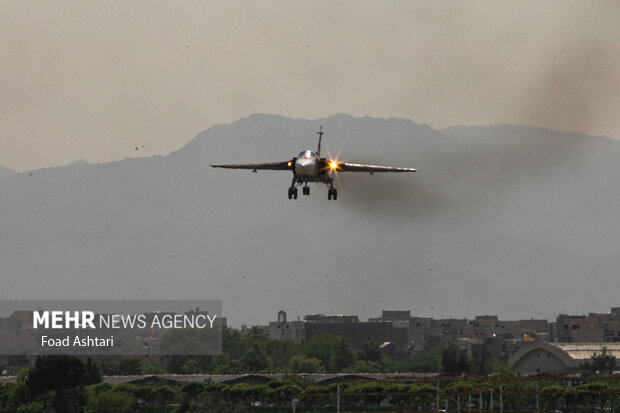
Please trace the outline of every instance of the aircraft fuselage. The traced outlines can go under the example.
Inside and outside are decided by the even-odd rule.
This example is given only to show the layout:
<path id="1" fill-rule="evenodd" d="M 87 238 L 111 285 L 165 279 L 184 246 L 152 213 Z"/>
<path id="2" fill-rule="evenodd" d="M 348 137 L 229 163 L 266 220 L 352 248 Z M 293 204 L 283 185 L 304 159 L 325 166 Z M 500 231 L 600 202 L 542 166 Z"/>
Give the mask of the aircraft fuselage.
<path id="1" fill-rule="evenodd" d="M 320 158 L 314 151 L 307 150 L 300 153 L 294 162 L 295 164 L 293 169 L 293 173 L 298 176 L 303 178 L 308 181 L 315 181 L 308 178 L 318 178 L 322 175 L 325 175 L 324 170 L 326 166 L 322 166 L 327 162 L 325 160 Z M 324 180 L 321 177 L 320 181 Z"/>
<path id="2" fill-rule="evenodd" d="M 230 164 L 210 165 L 213 167 L 219 168 L 242 169 L 250 169 L 253 173 L 259 170 L 290 170 L 293 174 L 291 185 L 288 190 L 288 199 L 297 199 L 298 193 L 297 186 L 302 186 L 302 195 L 310 195 L 310 187 L 308 187 L 308 182 L 322 183 L 328 186 L 328 199 L 337 200 L 337 191 L 334 187 L 334 179 L 337 172 L 366 172 L 372 175 L 376 172 L 415 172 L 417 169 L 395 167 L 376 165 L 371 165 L 343 162 L 333 159 L 321 158 L 321 140 L 323 133 L 322 126 L 318 133 L 319 137 L 317 152 L 306 150 L 302 152 L 297 156 L 287 161 L 279 162 L 244 164 Z"/>

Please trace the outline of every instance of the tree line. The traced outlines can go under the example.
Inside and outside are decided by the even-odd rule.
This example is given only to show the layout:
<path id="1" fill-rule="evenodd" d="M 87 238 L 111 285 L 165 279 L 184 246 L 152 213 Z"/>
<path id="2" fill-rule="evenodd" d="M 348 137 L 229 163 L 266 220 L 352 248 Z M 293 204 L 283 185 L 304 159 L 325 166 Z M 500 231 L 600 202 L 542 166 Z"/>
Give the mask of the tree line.
<path id="1" fill-rule="evenodd" d="M 412 356 L 405 360 L 394 360 L 384 354 L 379 344 L 371 340 L 364 341 L 357 351 L 353 350 L 345 338 L 339 335 L 319 334 L 300 344 L 265 337 L 260 329 L 254 328 L 245 333 L 231 328 L 223 328 L 222 333 L 222 356 L 168 356 L 160 360 L 161 372 L 181 374 L 205 374 L 284 373 L 294 374 L 303 373 L 342 373 L 433 372 L 451 374 L 473 373 L 484 374 L 508 370 L 507 364 L 501 360 L 492 360 L 483 346 L 470 356 L 456 343 L 438 347 Z M 177 342 L 183 338 L 174 336 L 174 341 Z"/>
<path id="2" fill-rule="evenodd" d="M 113 359 L 102 357 L 95 360 L 64 356 L 41 356 L 23 368 L 18 383 L 0 385 L 0 412 L 41 412 L 53 408 L 58 412 L 153 411 L 244 411 L 250 409 L 266 409 L 298 400 L 301 409 L 331 404 L 337 392 L 344 405 L 362 411 L 363 406 L 416 406 L 423 410 L 437 406 L 438 398 L 443 402 L 460 404 L 464 400 L 491 405 L 500 392 L 504 391 L 506 406 L 512 406 L 541 404 L 550 409 L 577 411 L 589 402 L 612 409 L 617 405 L 618 379 L 610 375 L 616 367 L 616 359 L 605 349 L 582 367 L 583 374 L 593 378 L 577 387 L 554 381 L 520 380 L 502 360 L 491 360 L 482 346 L 469 355 L 456 343 L 440 346 L 405 360 L 395 361 L 383 354 L 378 343 L 368 340 L 355 352 L 342 336 L 319 334 L 302 344 L 266 338 L 258 328 L 246 333 L 224 327 L 222 334 L 222 354 L 217 356 L 170 356 L 134 359 L 127 358 Z M 156 374 L 157 373 L 192 374 L 286 374 L 286 379 L 272 381 L 265 385 L 206 383 L 157 383 L 138 386 L 129 384 L 113 385 L 101 382 L 104 375 Z M 346 383 L 318 386 L 300 377 L 300 373 L 379 373 L 384 372 L 432 372 L 455 376 L 474 374 L 479 378 L 437 383 Z M 601 381 L 601 375 L 611 378 Z M 151 410 L 158 406 L 165 410 Z"/>
<path id="3" fill-rule="evenodd" d="M 109 412 L 279 412 L 290 411 L 291 404 L 295 404 L 297 412 L 334 411 L 337 404 L 345 411 L 435 411 L 439 409 L 477 411 L 549 411 L 558 410 L 574 412 L 607 411 L 612 412 L 620 410 L 620 378 L 609 375 L 584 379 L 577 383 L 568 383 L 561 379 L 534 377 L 525 379 L 509 374 L 490 377 L 453 378 L 437 377 L 418 382 L 355 381 L 317 385 L 299 375 L 292 375 L 263 384 L 236 383 L 168 382 L 160 378 L 137 384 L 124 383 L 115 385 L 103 382 L 98 364 L 91 360 L 84 360 L 69 356 L 44 356 L 38 358 L 24 378 L 18 382 L 0 385 L 0 412 L 37 413 L 53 411 L 74 413 Z"/>

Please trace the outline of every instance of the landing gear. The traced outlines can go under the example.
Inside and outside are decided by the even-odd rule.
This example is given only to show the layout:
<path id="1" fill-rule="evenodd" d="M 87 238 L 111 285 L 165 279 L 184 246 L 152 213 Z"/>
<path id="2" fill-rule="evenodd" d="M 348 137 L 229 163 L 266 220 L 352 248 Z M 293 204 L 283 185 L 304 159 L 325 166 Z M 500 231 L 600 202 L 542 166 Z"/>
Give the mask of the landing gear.
<path id="1" fill-rule="evenodd" d="M 328 200 L 337 200 L 337 191 L 334 187 L 328 189 Z"/>
<path id="2" fill-rule="evenodd" d="M 301 187 L 303 196 L 309 196 L 311 192 L 308 184 L 312 182 L 316 182 L 325 184 L 328 188 L 328 200 L 337 200 L 338 195 L 336 187 L 334 189 L 333 177 L 325 175 L 321 180 L 316 180 L 316 178 L 311 177 L 309 178 L 301 176 L 295 175 L 292 180 L 289 188 L 288 189 L 288 198 L 289 200 L 298 198 L 298 188 Z"/>
<path id="3" fill-rule="evenodd" d="M 324 182 L 328 187 L 328 200 L 337 200 L 337 191 L 333 184 L 333 177 L 331 176 L 327 176 Z"/>
<path id="4" fill-rule="evenodd" d="M 294 176 L 293 179 L 291 183 L 291 185 L 288 190 L 288 199 L 297 199 L 298 195 L 298 191 L 296 187 L 295 186 L 296 182 L 296 178 Z"/>

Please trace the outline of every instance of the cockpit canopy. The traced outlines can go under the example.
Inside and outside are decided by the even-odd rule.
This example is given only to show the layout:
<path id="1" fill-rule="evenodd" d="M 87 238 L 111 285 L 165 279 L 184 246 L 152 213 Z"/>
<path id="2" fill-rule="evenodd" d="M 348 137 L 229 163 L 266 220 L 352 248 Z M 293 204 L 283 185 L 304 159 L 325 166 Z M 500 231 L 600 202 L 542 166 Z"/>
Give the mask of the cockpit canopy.
<path id="1" fill-rule="evenodd" d="M 303 152 L 299 153 L 298 158 L 306 158 L 308 159 L 317 157 L 315 153 L 309 150 L 305 150 L 307 151 L 301 151 Z"/>

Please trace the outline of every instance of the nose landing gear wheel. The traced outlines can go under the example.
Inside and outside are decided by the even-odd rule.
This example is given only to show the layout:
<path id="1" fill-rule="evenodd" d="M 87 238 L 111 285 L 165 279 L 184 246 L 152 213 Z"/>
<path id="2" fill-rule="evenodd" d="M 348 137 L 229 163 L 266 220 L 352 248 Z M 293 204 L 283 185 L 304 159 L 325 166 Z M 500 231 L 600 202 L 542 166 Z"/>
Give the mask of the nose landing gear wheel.
<path id="1" fill-rule="evenodd" d="M 328 191 L 328 200 L 337 200 L 337 190 L 334 188 L 330 188 Z"/>
<path id="2" fill-rule="evenodd" d="M 310 195 L 310 187 L 303 187 L 302 191 L 303 195 Z"/>

